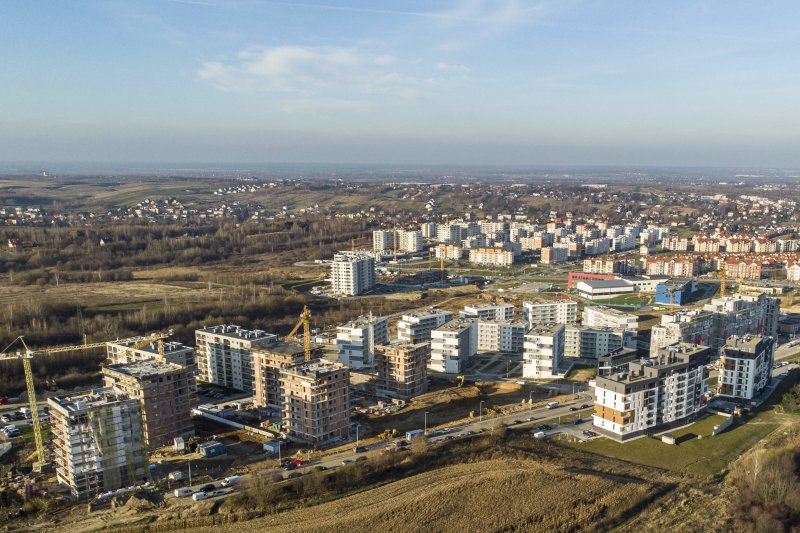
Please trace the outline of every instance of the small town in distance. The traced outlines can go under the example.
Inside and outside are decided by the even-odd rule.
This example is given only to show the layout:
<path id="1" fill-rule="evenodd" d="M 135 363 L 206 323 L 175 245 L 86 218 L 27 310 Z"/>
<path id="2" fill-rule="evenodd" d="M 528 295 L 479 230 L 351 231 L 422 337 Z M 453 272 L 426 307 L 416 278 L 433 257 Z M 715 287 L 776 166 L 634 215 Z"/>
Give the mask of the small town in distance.
<path id="1" fill-rule="evenodd" d="M 482 439 L 527 438 L 533 447 L 546 445 L 661 467 L 660 456 L 686 452 L 702 465 L 717 454 L 738 453 L 744 439 L 761 438 L 793 421 L 791 398 L 796 395 L 798 348 L 793 338 L 800 327 L 794 297 L 800 275 L 800 238 L 789 208 L 786 221 L 731 225 L 729 217 L 709 218 L 698 231 L 653 211 L 619 212 L 591 216 L 555 209 L 531 216 L 525 209 L 448 216 L 437 201 L 431 201 L 410 221 L 393 220 L 379 212 L 355 213 L 372 227 L 317 259 L 298 258 L 294 268 L 322 274 L 287 287 L 297 301 L 274 330 L 254 328 L 251 320 L 210 322 L 102 340 L 97 333 L 78 344 L 33 344 L 25 334 L 9 339 L 1 363 L 21 368 L 25 388 L 2 398 L 2 454 L 13 459 L 7 472 L 7 487 L 25 496 L 2 518 L 21 527 L 41 518 L 25 503 L 46 499 L 68 516 L 79 508 L 105 520 L 120 519 L 126 505 L 174 519 L 209 500 L 230 504 L 250 495 L 259 482 L 282 487 L 324 473 L 330 480 L 374 461 L 395 461 L 439 447 L 475 446 Z M 42 382 L 40 371 L 63 354 L 102 353 L 98 380 L 67 389 L 53 376 Z M 742 211 L 755 202 L 767 212 L 779 213 L 788 200 L 718 195 L 704 201 Z M 7 238 L 7 255 L 29 254 L 32 245 L 8 218 L 5 225 L 21 237 Z M 289 212 L 282 207 L 268 223 L 338 216 Z M 326 324 L 325 306 L 348 306 L 352 318 Z M 104 235 L 99 247 L 111 246 L 115 237 Z M 606 188 L 584 187 L 587 195 Z M 275 189 L 297 186 L 277 183 Z"/>

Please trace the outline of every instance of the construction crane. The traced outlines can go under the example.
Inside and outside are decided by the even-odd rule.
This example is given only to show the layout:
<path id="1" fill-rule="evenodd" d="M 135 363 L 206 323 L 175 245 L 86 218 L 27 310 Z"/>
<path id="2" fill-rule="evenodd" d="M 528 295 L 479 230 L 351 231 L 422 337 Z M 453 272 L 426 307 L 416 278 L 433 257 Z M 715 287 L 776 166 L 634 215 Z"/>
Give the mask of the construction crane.
<path id="1" fill-rule="evenodd" d="M 21 359 L 25 378 L 31 415 L 31 425 L 33 430 L 38 462 L 34 466 L 41 470 L 45 467 L 45 457 L 37 404 L 31 361 L 34 356 L 47 356 L 59 353 L 92 349 L 106 346 L 108 342 L 124 343 L 135 342 L 134 348 L 129 348 L 128 351 L 139 348 L 154 341 L 158 341 L 160 358 L 164 358 L 163 339 L 170 335 L 171 331 L 165 334 L 159 333 L 144 338 L 137 337 L 105 342 L 85 343 L 81 345 L 61 346 L 32 351 L 25 342 L 23 336 L 19 336 L 6 347 L 0 354 L 0 360 Z M 24 347 L 24 352 L 9 353 L 6 351 L 18 342 Z"/>
<path id="2" fill-rule="evenodd" d="M 307 306 L 304 306 L 303 310 L 300 316 L 300 319 L 288 335 L 287 338 L 294 336 L 301 326 L 303 327 L 303 342 L 305 357 L 305 361 L 308 362 L 311 360 L 311 346 L 310 323 L 310 312 Z"/>
<path id="3" fill-rule="evenodd" d="M 724 266 L 723 269 L 718 271 L 712 272 L 709 274 L 719 277 L 720 281 L 720 288 L 719 295 L 722 297 L 726 296 L 726 285 L 727 275 Z"/>

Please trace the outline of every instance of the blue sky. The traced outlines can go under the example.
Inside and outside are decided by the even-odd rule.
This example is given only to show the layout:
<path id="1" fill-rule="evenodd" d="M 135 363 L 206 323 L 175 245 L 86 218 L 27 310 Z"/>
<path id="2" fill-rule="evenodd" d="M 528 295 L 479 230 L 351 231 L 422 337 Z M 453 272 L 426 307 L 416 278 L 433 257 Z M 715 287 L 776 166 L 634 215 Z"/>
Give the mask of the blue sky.
<path id="1" fill-rule="evenodd" d="M 800 2 L 681 1 L 663 2 L 580 0 L 319 1 L 217 0 L 65 1 L 5 0 L 0 3 L 0 161 L 261 162 L 397 163 L 410 164 L 650 165 L 800 167 Z"/>

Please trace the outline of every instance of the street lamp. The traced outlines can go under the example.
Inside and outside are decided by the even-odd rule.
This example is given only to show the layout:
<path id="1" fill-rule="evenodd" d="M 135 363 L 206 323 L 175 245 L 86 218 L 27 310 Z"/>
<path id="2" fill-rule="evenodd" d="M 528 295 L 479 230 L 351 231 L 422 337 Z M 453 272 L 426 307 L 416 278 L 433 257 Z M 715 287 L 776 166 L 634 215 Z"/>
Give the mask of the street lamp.
<path id="1" fill-rule="evenodd" d="M 425 411 L 424 414 L 424 435 L 427 435 L 427 417 L 428 411 Z"/>
<path id="2" fill-rule="evenodd" d="M 356 427 L 356 446 L 358 449 L 359 443 L 359 432 L 360 424 L 357 424 Z"/>
<path id="3" fill-rule="evenodd" d="M 507 379 L 509 378 L 510 370 L 510 360 L 507 360 L 507 373 L 506 377 Z"/>
<path id="4" fill-rule="evenodd" d="M 479 422 L 483 421 L 482 420 L 482 406 L 484 402 L 483 400 L 479 402 Z"/>

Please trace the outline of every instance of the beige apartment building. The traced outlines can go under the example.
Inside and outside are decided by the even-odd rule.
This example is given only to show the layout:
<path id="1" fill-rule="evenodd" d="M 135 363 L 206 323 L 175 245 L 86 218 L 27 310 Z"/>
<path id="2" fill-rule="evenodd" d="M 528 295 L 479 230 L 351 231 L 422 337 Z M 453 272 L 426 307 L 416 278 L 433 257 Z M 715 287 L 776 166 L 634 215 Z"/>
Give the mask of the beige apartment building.
<path id="1" fill-rule="evenodd" d="M 376 393 L 378 397 L 395 398 L 406 400 L 427 392 L 427 365 L 430 358 L 430 343 L 397 343 L 377 346 L 375 352 L 375 365 L 378 375 L 376 387 Z"/>
<path id="2" fill-rule="evenodd" d="M 298 343 L 284 342 L 279 342 L 269 346 L 252 349 L 254 384 L 254 403 L 258 406 L 268 407 L 275 410 L 283 410 L 283 398 L 280 379 L 283 370 L 304 363 L 304 347 Z M 315 347 L 312 351 L 312 358 L 316 360 L 321 354 L 321 349 Z"/>

